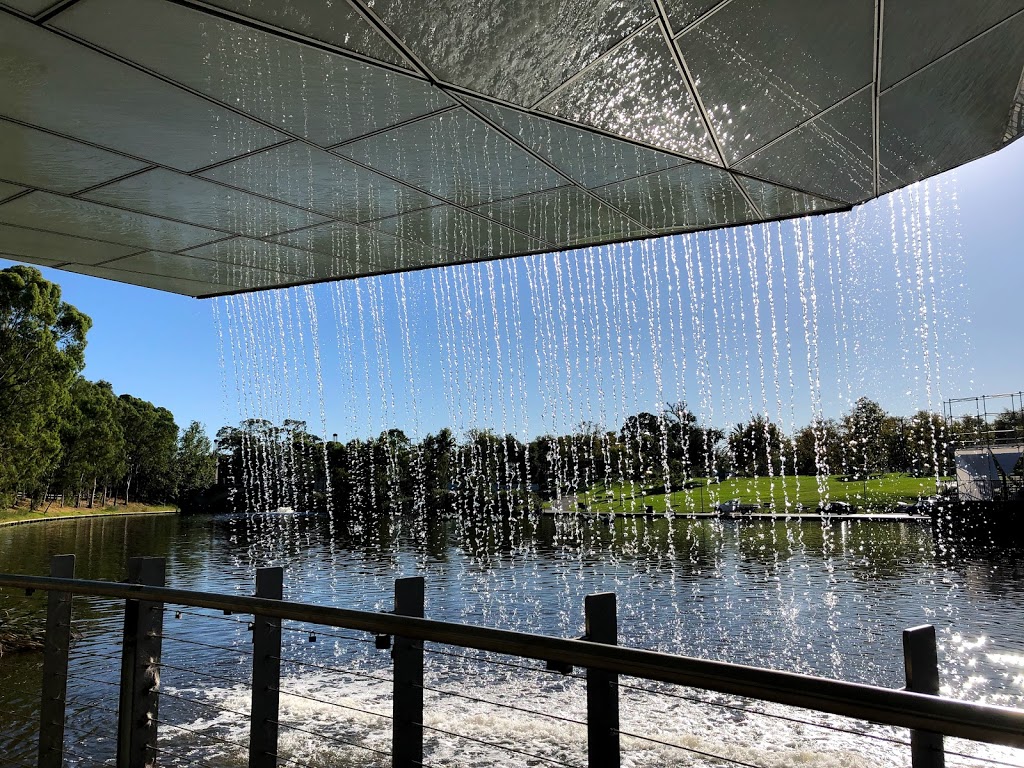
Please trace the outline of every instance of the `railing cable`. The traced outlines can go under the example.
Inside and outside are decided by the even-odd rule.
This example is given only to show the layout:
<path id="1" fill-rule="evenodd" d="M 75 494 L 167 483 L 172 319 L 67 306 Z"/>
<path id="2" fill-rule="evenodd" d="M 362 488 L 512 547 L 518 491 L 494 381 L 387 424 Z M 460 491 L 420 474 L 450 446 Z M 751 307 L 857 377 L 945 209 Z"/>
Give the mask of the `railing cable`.
<path id="1" fill-rule="evenodd" d="M 316 629 L 311 632 L 318 637 L 327 637 L 363 643 L 375 643 L 373 638 L 351 635 L 344 635 L 323 631 Z M 298 627 L 281 626 L 282 631 L 285 631 L 304 634 L 309 634 L 311 630 Z"/>
<path id="2" fill-rule="evenodd" d="M 249 681 L 225 676 L 214 673 L 187 668 L 169 664 L 163 661 L 152 663 L 162 669 L 168 669 L 192 674 L 198 677 L 207 678 L 236 685 L 241 685 L 246 686 L 250 684 Z"/>
<path id="3" fill-rule="evenodd" d="M 342 745 L 366 750 L 387 757 L 391 757 L 391 753 L 361 744 L 325 734 L 312 731 L 281 721 L 276 721 L 277 725 L 284 728 L 320 738 Z"/>
<path id="4" fill-rule="evenodd" d="M 700 750 L 655 738 L 621 730 L 617 730 L 619 734 L 627 737 L 658 744 L 664 746 L 677 749 L 713 760 L 717 760 L 746 768 L 765 768 L 762 766 Z"/>
<path id="5" fill-rule="evenodd" d="M 276 691 L 285 696 L 291 696 L 323 704 L 380 718 L 389 719 L 393 719 L 393 715 L 370 711 L 347 705 L 315 697 L 310 695 L 287 691 L 279 688 L 271 688 L 270 690 Z"/>
<path id="6" fill-rule="evenodd" d="M 199 737 L 244 750 L 248 751 L 248 744 L 237 742 L 198 730 L 178 725 L 159 718 L 154 718 L 154 722 L 162 726 L 164 726 Z"/>
<path id="7" fill-rule="evenodd" d="M 587 726 L 587 722 L 567 717 L 521 707 L 503 702 L 485 699 L 454 691 L 436 688 L 425 685 L 421 689 L 434 693 L 446 695 L 466 700 L 498 707 L 536 716 L 540 716 L 575 725 Z"/>
<path id="8" fill-rule="evenodd" d="M 765 712 L 738 705 L 721 702 L 708 701 L 697 696 L 689 696 L 667 691 L 659 691 L 620 682 L 620 688 L 673 698 L 703 705 L 728 709 L 746 714 L 766 717 L 809 726 L 860 737 L 864 737 L 909 747 L 909 740 L 869 733 L 865 731 L 847 728 L 786 715 Z"/>
<path id="9" fill-rule="evenodd" d="M 211 644 L 163 633 L 157 636 L 164 640 L 168 640 L 181 643 L 234 653 L 241 653 L 251 655 L 252 651 L 241 645 L 233 647 L 221 646 Z"/>
<path id="10" fill-rule="evenodd" d="M 296 665 L 344 675 L 351 675 L 355 676 L 387 683 L 393 683 L 392 679 L 371 674 L 347 669 L 326 666 L 310 662 L 306 662 L 285 657 L 270 657 L 282 662 Z"/>
<path id="11" fill-rule="evenodd" d="M 187 758 L 189 766 L 200 766 L 200 768 L 219 768 L 197 758 L 190 757 Z M 171 755 L 172 757 L 176 754 L 162 747 L 150 746 L 149 749 L 157 753 Z"/>
<path id="12" fill-rule="evenodd" d="M 536 666 L 532 666 L 514 662 L 487 658 L 482 656 L 439 650 L 425 647 L 423 652 L 431 654 L 463 659 L 491 665 L 507 667 L 524 671 L 547 675 L 585 680 L 585 675 L 574 673 L 567 674 L 556 670 Z"/>
<path id="13" fill-rule="evenodd" d="M 160 689 L 160 695 L 169 697 L 186 703 L 236 715 L 248 719 L 251 713 L 243 712 L 219 705 L 210 703 L 173 693 L 164 689 Z"/>
<path id="14" fill-rule="evenodd" d="M 526 757 L 531 759 L 538 760 L 567 768 L 583 768 L 583 766 L 540 755 L 526 751 L 492 742 L 482 739 L 450 731 L 425 724 L 420 724 L 424 729 L 443 734 L 448 736 L 473 742 L 486 746 Z"/>

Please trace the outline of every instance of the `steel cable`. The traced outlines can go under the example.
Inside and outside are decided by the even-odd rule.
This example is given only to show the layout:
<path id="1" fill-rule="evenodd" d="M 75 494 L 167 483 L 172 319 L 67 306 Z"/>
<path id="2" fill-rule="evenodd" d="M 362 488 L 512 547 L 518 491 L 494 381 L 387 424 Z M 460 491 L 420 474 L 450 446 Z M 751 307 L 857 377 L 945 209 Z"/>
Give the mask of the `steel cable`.
<path id="1" fill-rule="evenodd" d="M 379 681 L 387 683 L 393 683 L 392 679 L 352 670 L 345 669 L 316 664 L 311 662 L 306 662 L 284 657 L 275 657 L 271 656 L 270 658 L 286 663 L 292 664 L 345 675 L 345 674 Z"/>
<path id="2" fill-rule="evenodd" d="M 184 615 L 227 622 L 237 625 L 247 625 L 248 621 L 237 619 L 230 615 L 221 615 L 168 608 L 164 608 L 165 613 L 172 611 L 177 615 L 185 616 Z"/>
<path id="3" fill-rule="evenodd" d="M 160 689 L 159 695 L 169 697 L 187 703 L 216 710 L 222 712 L 226 712 L 248 719 L 251 717 L 251 713 L 243 712 L 226 707 L 186 697 Z"/>
<path id="4" fill-rule="evenodd" d="M 515 748 L 506 746 L 474 737 L 449 731 L 439 728 L 420 723 L 421 727 L 425 729 L 453 737 L 470 741 L 490 747 L 512 753 L 521 755 L 525 757 L 562 766 L 562 768 L 584 768 L 582 766 L 539 755 Z"/>
<path id="5" fill-rule="evenodd" d="M 1011 763 L 993 758 L 978 756 L 974 756 L 959 752 L 945 749 L 944 753 L 947 757 L 952 756 L 970 760 L 982 763 L 989 765 L 1006 766 L 1010 768 L 1018 768 L 1022 763 Z"/>
<path id="6" fill-rule="evenodd" d="M 465 694 L 459 692 L 435 688 L 425 685 L 421 686 L 424 691 L 447 695 L 474 702 L 486 704 L 504 709 L 508 709 L 519 712 L 532 715 L 545 717 L 571 724 L 586 726 L 586 722 L 562 716 L 516 706 L 511 704 L 484 699 Z"/>
<path id="7" fill-rule="evenodd" d="M 508 667 L 530 672 L 549 675 L 556 675 L 560 677 L 586 680 L 585 675 L 573 673 L 566 674 L 555 670 L 521 664 L 514 662 L 492 659 L 484 657 L 429 648 L 423 648 L 425 653 L 463 659 L 491 665 Z"/>
<path id="8" fill-rule="evenodd" d="M 762 766 L 723 756 L 714 754 L 647 736 L 637 734 L 620 730 L 616 730 L 620 735 L 645 741 L 681 750 L 689 753 L 696 754 L 709 759 L 717 760 L 746 768 L 764 768 Z"/>
<path id="9" fill-rule="evenodd" d="M 303 728 L 279 721 L 273 721 L 279 726 L 291 730 L 297 731 L 333 742 L 339 744 L 353 747 L 369 751 L 387 757 L 391 757 L 392 753 L 371 747 L 321 733 L 314 732 Z"/>
<path id="10" fill-rule="evenodd" d="M 251 685 L 251 681 L 228 677 L 209 672 L 186 668 L 173 665 L 161 661 L 159 662 L 153 662 L 153 666 L 157 666 L 163 669 L 168 669 L 193 674 L 193 675 L 238 685 L 242 685 L 247 686 Z"/>
<path id="11" fill-rule="evenodd" d="M 829 724 L 812 721 L 785 715 L 764 712 L 733 704 L 709 701 L 696 696 L 691 696 L 665 691 L 657 691 L 639 686 L 631 685 L 619 682 L 619 686 L 626 689 L 643 692 L 658 696 L 664 696 L 709 706 L 729 709 L 751 715 L 757 715 L 837 732 L 910 747 L 909 740 L 875 734 Z"/>
<path id="12" fill-rule="evenodd" d="M 278 688 L 270 688 L 270 690 L 274 690 L 285 696 L 293 696 L 299 698 L 360 713 L 386 719 L 393 719 L 392 715 L 370 711 L 322 699 L 306 694 L 291 692 Z"/>
<path id="13" fill-rule="evenodd" d="M 248 744 L 239 743 L 200 731 L 175 724 L 155 717 L 153 721 L 160 725 L 164 726 L 196 736 L 237 748 L 243 749 L 247 751 L 249 746 Z"/>
<path id="14" fill-rule="evenodd" d="M 97 702 L 102 701 L 102 699 L 98 699 L 90 701 L 85 701 L 80 699 L 70 698 L 65 700 L 65 705 L 75 704 L 85 708 L 90 708 L 110 713 L 115 715 L 119 715 L 119 711 L 102 706 Z"/>
<path id="15" fill-rule="evenodd" d="M 190 766 L 200 766 L 200 768 L 218 768 L 200 759 L 189 757 L 191 758 L 179 758 L 182 759 L 187 759 Z M 149 746 L 148 749 L 157 753 L 162 754 L 174 755 L 174 753 L 167 749 L 154 746 Z"/>
<path id="16" fill-rule="evenodd" d="M 210 644 L 194 640 L 182 638 L 177 636 L 162 634 L 152 636 L 166 640 L 204 647 L 216 650 L 220 650 L 235 653 L 240 653 L 252 655 L 252 651 L 241 646 L 229 647 Z"/>
<path id="17" fill-rule="evenodd" d="M 374 639 L 366 637 L 342 635 L 334 633 L 317 630 L 312 630 L 295 627 L 281 626 L 282 631 L 292 632 L 306 634 L 313 634 L 319 637 L 327 637 L 364 643 L 374 643 Z"/>
<path id="18" fill-rule="evenodd" d="M 84 754 L 79 752 L 75 749 L 70 748 L 66 745 L 62 749 L 64 755 L 69 755 L 80 760 L 86 760 L 93 765 L 102 766 L 105 768 L 109 767 L 109 763 L 93 756 Z"/>

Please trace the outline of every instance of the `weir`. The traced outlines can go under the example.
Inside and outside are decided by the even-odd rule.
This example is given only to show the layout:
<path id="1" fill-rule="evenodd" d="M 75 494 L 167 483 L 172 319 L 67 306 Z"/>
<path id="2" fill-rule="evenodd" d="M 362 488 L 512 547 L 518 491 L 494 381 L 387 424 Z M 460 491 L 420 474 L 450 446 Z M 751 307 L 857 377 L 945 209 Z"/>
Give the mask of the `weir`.
<path id="1" fill-rule="evenodd" d="M 177 636 L 164 630 L 172 613 L 180 620 L 183 606 L 251 616 L 250 713 L 222 710 L 251 720 L 248 744 L 207 736 L 228 749 L 234 762 L 247 760 L 250 767 L 302 762 L 278 754 L 278 730 L 311 728 L 281 721 L 281 665 L 290 661 L 282 651 L 281 634 L 285 622 L 301 624 L 313 643 L 322 627 L 366 633 L 379 650 L 393 649 L 392 701 L 390 750 L 366 748 L 402 768 L 431 764 L 423 746 L 425 731 L 434 731 L 424 705 L 424 692 L 436 690 L 424 683 L 424 655 L 450 653 L 453 648 L 483 651 L 520 662 L 541 661 L 564 675 L 582 667 L 587 684 L 586 719 L 575 723 L 587 728 L 589 768 L 609 768 L 620 765 L 619 739 L 644 740 L 644 735 L 619 731 L 618 692 L 620 677 L 715 692 L 910 730 L 913 768 L 936 768 L 945 764 L 942 735 L 1024 748 L 1024 711 L 941 698 L 936 660 L 934 627 L 924 626 L 906 630 L 903 635 L 907 688 L 897 690 L 616 646 L 615 598 L 611 592 L 586 598 L 586 635 L 569 639 L 423 619 L 424 579 L 415 577 L 395 581 L 395 611 L 379 614 L 281 600 L 281 568 L 259 570 L 255 597 L 198 592 L 164 587 L 165 562 L 158 558 L 137 558 L 129 562 L 129 581 L 122 583 L 73 579 L 74 556 L 56 556 L 49 577 L 0 574 L 0 587 L 47 591 L 49 599 L 38 765 L 42 768 L 64 765 L 64 730 L 72 606 L 75 596 L 126 601 L 117 716 L 116 765 L 120 768 L 167 764 L 179 757 L 182 728 L 159 714 L 161 668 L 166 667 L 163 646 Z M 529 757 L 529 744 L 490 745 Z M 451 692 L 471 702 L 489 703 L 475 689 L 472 696 Z M 327 666 L 320 669 L 343 678 L 351 672 Z M 539 757 L 540 762 L 575 765 L 571 763 Z M 686 751 L 686 744 L 665 744 Z M 100 706 L 77 701 L 74 706 Z"/>

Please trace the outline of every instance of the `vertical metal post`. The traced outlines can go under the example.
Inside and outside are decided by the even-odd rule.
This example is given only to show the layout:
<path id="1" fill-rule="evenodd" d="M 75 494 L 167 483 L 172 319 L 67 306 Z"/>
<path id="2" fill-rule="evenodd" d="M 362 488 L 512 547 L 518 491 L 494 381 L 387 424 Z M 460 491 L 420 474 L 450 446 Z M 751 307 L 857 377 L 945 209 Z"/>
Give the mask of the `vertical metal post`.
<path id="1" fill-rule="evenodd" d="M 277 762 L 281 641 L 282 642 L 281 620 L 255 615 L 253 625 L 253 663 L 251 701 L 249 768 L 276 768 Z M 259 568 L 256 574 L 256 596 L 279 600 L 283 598 L 283 567 Z"/>
<path id="2" fill-rule="evenodd" d="M 903 631 L 903 640 L 906 682 L 906 689 L 913 692 L 934 695 L 939 694 L 939 680 L 935 628 L 931 625 L 924 625 Z M 943 736 L 929 731 L 911 730 L 912 768 L 944 768 L 945 763 L 944 759 Z"/>
<path id="3" fill-rule="evenodd" d="M 38 751 L 38 768 L 61 768 L 63 764 L 63 743 L 64 737 L 66 693 L 72 609 L 72 593 L 49 591 L 44 644 L 43 670 Z M 52 557 L 50 571 L 51 577 L 74 578 L 75 555 L 58 555 Z"/>
<path id="4" fill-rule="evenodd" d="M 422 642 L 396 636 L 392 650 L 393 666 L 393 729 L 392 762 L 393 768 L 418 768 L 423 762 L 423 684 L 424 666 Z M 424 618 L 424 580 L 421 576 L 395 580 L 395 615 Z"/>
<path id="5" fill-rule="evenodd" d="M 587 669 L 588 768 L 620 768 L 620 755 L 618 689 L 618 675 L 600 670 Z M 616 597 L 614 593 L 599 593 L 586 596 L 585 601 L 586 641 L 617 646 L 617 624 Z"/>
<path id="6" fill-rule="evenodd" d="M 125 609 L 118 722 L 117 768 L 148 768 L 155 765 L 157 737 L 159 670 L 162 644 L 163 614 L 163 603 L 137 600 L 127 600 Z M 164 558 L 137 557 L 128 560 L 128 582 L 150 586 L 165 586 L 165 564 Z"/>

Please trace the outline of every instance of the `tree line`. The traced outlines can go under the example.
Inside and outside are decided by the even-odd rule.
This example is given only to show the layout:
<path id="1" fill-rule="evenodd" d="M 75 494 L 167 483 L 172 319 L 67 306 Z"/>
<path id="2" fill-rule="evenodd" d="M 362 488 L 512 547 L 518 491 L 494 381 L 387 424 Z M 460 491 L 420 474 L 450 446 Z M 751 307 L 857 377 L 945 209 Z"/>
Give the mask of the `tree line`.
<path id="1" fill-rule="evenodd" d="M 354 514 L 392 509 L 416 513 L 513 511 L 526 509 L 598 486 L 630 485 L 647 493 L 672 492 L 714 479 L 733 477 L 838 476 L 854 481 L 890 472 L 940 478 L 953 473 L 953 446 L 964 436 L 986 426 L 970 418 L 948 422 L 941 415 L 923 410 L 907 418 L 890 414 L 877 402 L 862 396 L 840 419 L 819 419 L 790 433 L 764 415 L 757 415 L 726 430 L 701 424 L 685 403 L 669 404 L 658 413 L 642 412 L 628 417 L 616 431 L 587 422 L 566 435 L 543 435 L 525 442 L 513 435 L 474 428 L 459 440 L 447 427 L 414 442 L 400 429 L 389 429 L 374 437 L 326 441 L 308 432 L 303 421 L 288 421 L 279 426 L 260 418 L 220 429 L 215 440 L 222 481 L 230 488 L 233 508 L 240 510 L 325 507 Z M 1009 424 L 1020 429 L 1020 414 L 1007 413 L 996 419 L 996 429 Z"/>
<path id="2" fill-rule="evenodd" d="M 194 422 L 182 433 L 169 410 L 128 394 L 116 395 L 108 381 L 93 382 L 82 377 L 90 318 L 62 300 L 60 286 L 46 280 L 36 268 L 20 265 L 0 270 L 0 509 L 26 498 L 33 508 L 57 498 L 76 506 L 128 502 L 189 504 L 202 490 L 213 484 L 216 464 L 211 443 L 200 424 Z"/>
<path id="3" fill-rule="evenodd" d="M 61 299 L 61 290 L 30 266 L 0 269 L 0 509 L 26 497 L 34 506 L 58 496 L 91 506 L 114 499 L 204 508 L 219 495 L 229 509 L 325 508 L 355 513 L 388 509 L 418 512 L 521 510 L 600 485 L 629 485 L 650 493 L 671 492 L 712 478 L 804 475 L 861 478 L 890 471 L 939 478 L 953 472 L 953 446 L 962 434 L 989 427 L 970 417 L 950 422 L 927 410 L 905 418 L 887 413 L 879 403 L 862 396 L 840 419 L 819 419 L 790 433 L 762 413 L 726 429 L 703 424 L 684 401 L 629 416 L 614 430 L 587 421 L 565 435 L 542 435 L 529 440 L 476 428 L 459 437 L 446 427 L 415 442 L 397 427 L 370 438 L 327 440 L 308 432 L 305 422 L 252 419 L 218 430 L 214 447 L 196 421 L 182 432 L 167 409 L 128 394 L 116 395 L 108 381 L 88 382 L 81 374 L 90 319 Z M 994 428 L 1021 429 L 1019 412 L 998 416 Z M 218 493 L 209 493 L 216 477 L 220 479 Z"/>

